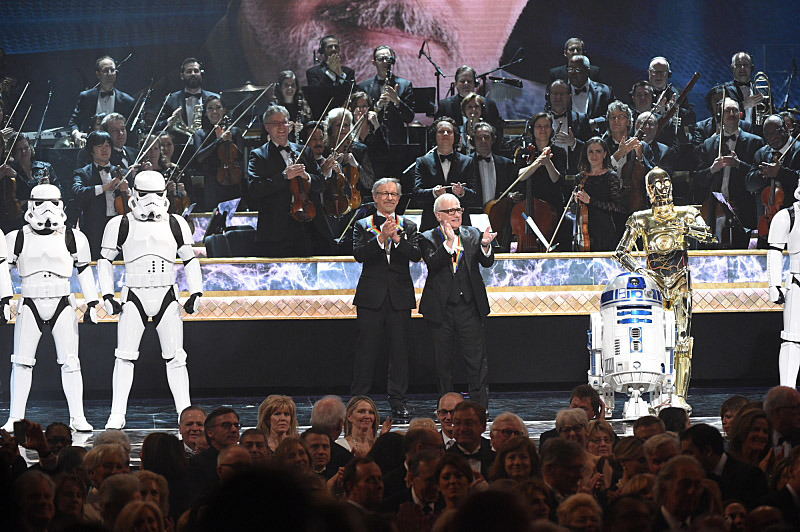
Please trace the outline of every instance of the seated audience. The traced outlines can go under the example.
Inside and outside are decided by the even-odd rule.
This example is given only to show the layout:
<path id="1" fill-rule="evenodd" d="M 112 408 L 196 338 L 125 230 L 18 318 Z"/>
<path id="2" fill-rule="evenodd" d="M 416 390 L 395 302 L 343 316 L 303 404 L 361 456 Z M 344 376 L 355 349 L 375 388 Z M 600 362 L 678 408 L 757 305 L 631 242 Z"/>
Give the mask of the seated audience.
<path id="1" fill-rule="evenodd" d="M 374 402 L 368 396 L 353 396 L 347 404 L 344 425 L 344 437 L 337 439 L 336 443 L 349 451 L 355 456 L 365 456 L 370 450 L 375 442 L 379 425 L 379 416 Z"/>
<path id="2" fill-rule="evenodd" d="M 528 432 L 522 419 L 514 413 L 508 412 L 504 412 L 496 416 L 490 427 L 490 439 L 493 450 L 498 451 L 501 446 L 507 441 L 513 437 L 518 436 L 523 436 L 528 437 Z"/>
<path id="3" fill-rule="evenodd" d="M 722 426 L 722 433 L 729 434 L 733 419 L 740 410 L 749 403 L 749 400 L 745 397 L 741 395 L 733 395 L 724 401 L 720 407 L 720 415 Z"/>
<path id="4" fill-rule="evenodd" d="M 465 457 L 473 470 L 484 478 L 488 478 L 490 469 L 495 458 L 495 452 L 491 448 L 491 441 L 481 436 L 486 428 L 486 411 L 482 405 L 473 401 L 464 401 L 455 406 L 453 417 L 454 437 L 456 444 L 446 451 Z"/>
<path id="5" fill-rule="evenodd" d="M 602 510 L 600 506 L 591 495 L 584 493 L 579 493 L 570 496 L 559 505 L 557 513 L 559 524 L 567 527 L 571 530 L 592 531 L 599 532 L 602 522 Z"/>
<path id="6" fill-rule="evenodd" d="M 644 441 L 648 440 L 651 437 L 666 432 L 664 421 L 655 416 L 650 415 L 638 418 L 633 425 L 633 435 Z"/>
<path id="7" fill-rule="evenodd" d="M 282 439 L 288 436 L 298 436 L 297 431 L 296 406 L 294 402 L 290 397 L 283 395 L 270 395 L 260 405 L 258 411 L 258 423 L 256 427 L 267 435 L 270 454 L 274 453 Z"/>
<path id="8" fill-rule="evenodd" d="M 730 442 L 729 447 L 730 455 L 741 462 L 759 467 L 767 473 L 771 462 L 767 456 L 771 449 L 770 439 L 773 429 L 766 412 L 762 409 L 750 407 L 744 407 L 737 414 L 733 421 L 729 435 Z"/>
<path id="9" fill-rule="evenodd" d="M 128 503 L 122 510 L 117 518 L 114 528 L 114 532 L 140 532 L 144 530 L 148 532 L 165 532 L 165 527 L 163 514 L 154 502 L 143 500 Z"/>
<path id="10" fill-rule="evenodd" d="M 532 441 L 525 436 L 514 436 L 502 444 L 498 451 L 488 477 L 491 482 L 500 479 L 511 479 L 520 482 L 529 478 L 542 476 L 538 453 Z"/>
<path id="11" fill-rule="evenodd" d="M 275 465 L 285 467 L 298 473 L 304 474 L 311 471 L 312 458 L 309 449 L 303 440 L 297 436 L 288 436 L 282 440 L 275 451 L 273 458 Z"/>
<path id="12" fill-rule="evenodd" d="M 248 429 L 242 432 L 239 441 L 239 445 L 245 448 L 249 453 L 254 464 L 265 464 L 269 462 L 270 457 L 270 453 L 267 441 L 267 437 L 265 433 L 258 429 Z"/>
<path id="13" fill-rule="evenodd" d="M 114 528 L 118 515 L 128 502 L 141 500 L 139 481 L 133 474 L 127 473 L 123 473 L 113 476 L 105 481 L 99 491 L 102 520 L 104 526 L 110 529 Z"/>
<path id="14" fill-rule="evenodd" d="M 656 435 L 645 441 L 643 448 L 644 454 L 651 474 L 657 475 L 662 466 L 673 457 L 680 454 L 680 444 L 676 434 L 668 432 L 667 433 Z"/>

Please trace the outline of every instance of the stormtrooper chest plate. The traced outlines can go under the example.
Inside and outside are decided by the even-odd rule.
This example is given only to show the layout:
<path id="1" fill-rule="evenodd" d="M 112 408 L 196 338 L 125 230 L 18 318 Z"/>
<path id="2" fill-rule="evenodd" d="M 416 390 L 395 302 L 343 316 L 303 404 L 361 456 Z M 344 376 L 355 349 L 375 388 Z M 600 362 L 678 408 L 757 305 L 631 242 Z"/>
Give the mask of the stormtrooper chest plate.
<path id="1" fill-rule="evenodd" d="M 147 222 L 135 220 L 130 220 L 128 235 L 122 247 L 124 258 L 126 263 L 149 255 L 157 257 L 171 263 L 175 262 L 177 254 L 177 243 L 171 231 L 169 222 L 165 220 L 161 222 Z"/>
<path id="2" fill-rule="evenodd" d="M 20 277 L 26 277 L 41 272 L 48 272 L 60 277 L 69 278 L 72 274 L 74 264 L 72 256 L 67 248 L 64 233 L 59 231 L 46 235 L 42 235 L 32 232 L 27 226 L 20 230 L 24 232 L 23 248 L 17 259 L 17 266 Z"/>

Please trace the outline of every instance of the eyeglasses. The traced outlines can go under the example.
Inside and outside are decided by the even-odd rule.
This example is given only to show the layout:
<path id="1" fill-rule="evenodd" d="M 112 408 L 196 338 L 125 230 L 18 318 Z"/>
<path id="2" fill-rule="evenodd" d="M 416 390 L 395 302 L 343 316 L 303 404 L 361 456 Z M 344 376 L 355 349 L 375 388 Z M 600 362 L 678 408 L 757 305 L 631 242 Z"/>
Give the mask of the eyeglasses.
<path id="1" fill-rule="evenodd" d="M 452 416 L 454 412 L 453 408 L 449 410 L 447 409 L 439 409 L 437 410 L 436 411 L 437 415 L 441 417 L 444 417 L 448 415 Z"/>
<path id="2" fill-rule="evenodd" d="M 469 427 L 473 427 L 478 425 L 480 421 L 474 420 L 460 420 L 458 421 L 453 421 L 453 426 L 456 427 L 462 427 L 460 426 Z"/>
<path id="3" fill-rule="evenodd" d="M 380 56 L 375 58 L 375 61 L 378 62 L 385 63 L 389 63 L 394 61 L 394 58 L 391 56 Z"/>
<path id="4" fill-rule="evenodd" d="M 236 423 L 232 422 L 221 422 L 210 427 L 208 428 L 219 427 L 220 427 L 225 430 L 229 430 L 233 428 L 239 429 L 241 425 L 237 421 Z"/>
<path id="5" fill-rule="evenodd" d="M 668 72 L 668 70 L 661 70 L 649 69 L 649 72 L 653 74 L 667 74 Z"/>
<path id="6" fill-rule="evenodd" d="M 392 199 L 396 199 L 400 197 L 400 194 L 393 192 L 377 192 L 376 195 L 386 198 Z"/>
<path id="7" fill-rule="evenodd" d="M 593 439 L 589 439 L 589 442 L 595 445 L 604 444 L 611 444 L 612 442 L 613 441 L 609 438 L 591 438 Z"/>
<path id="8" fill-rule="evenodd" d="M 573 73 L 577 72 L 581 72 L 587 69 L 584 67 L 569 67 L 565 69 L 568 72 L 573 72 Z"/>
<path id="9" fill-rule="evenodd" d="M 515 430 L 511 429 L 506 428 L 502 429 L 496 429 L 491 432 L 499 433 L 506 437 L 517 436 L 521 436 L 524 434 L 520 431 Z"/>
<path id="10" fill-rule="evenodd" d="M 266 122 L 266 125 L 276 126 L 277 127 L 287 127 L 290 125 L 290 121 L 268 121 L 270 122 Z"/>
<path id="11" fill-rule="evenodd" d="M 449 215 L 457 214 L 461 214 L 465 211 L 464 210 L 463 208 L 452 208 L 448 209 L 441 209 L 437 212 L 445 213 Z"/>
<path id="12" fill-rule="evenodd" d="M 558 429 L 558 432 L 563 434 L 572 433 L 579 433 L 586 428 L 582 425 L 573 425 L 575 426 L 565 427 Z"/>
<path id="13" fill-rule="evenodd" d="M 107 67 L 102 69 L 99 71 L 103 74 L 112 74 L 116 72 L 116 68 L 111 67 Z"/>

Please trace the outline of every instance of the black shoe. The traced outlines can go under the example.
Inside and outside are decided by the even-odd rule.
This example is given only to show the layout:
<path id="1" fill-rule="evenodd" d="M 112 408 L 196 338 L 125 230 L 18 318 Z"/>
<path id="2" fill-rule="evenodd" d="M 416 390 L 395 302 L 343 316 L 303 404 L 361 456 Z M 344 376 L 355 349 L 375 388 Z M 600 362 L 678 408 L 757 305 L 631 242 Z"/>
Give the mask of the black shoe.
<path id="1" fill-rule="evenodd" d="M 411 413 L 408 410 L 405 405 L 399 405 L 401 406 L 392 409 L 392 418 L 396 420 L 401 419 L 408 419 L 411 417 Z"/>

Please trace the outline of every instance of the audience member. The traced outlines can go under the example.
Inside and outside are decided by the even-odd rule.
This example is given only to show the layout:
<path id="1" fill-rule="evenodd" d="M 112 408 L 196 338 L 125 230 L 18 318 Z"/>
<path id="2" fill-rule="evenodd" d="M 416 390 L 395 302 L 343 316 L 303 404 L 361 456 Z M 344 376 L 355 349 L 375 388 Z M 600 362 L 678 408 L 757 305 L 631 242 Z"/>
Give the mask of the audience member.
<path id="1" fill-rule="evenodd" d="M 206 416 L 204 411 L 200 407 L 192 405 L 186 408 L 180 413 L 179 420 L 179 432 L 186 452 L 188 457 L 192 457 L 206 448 L 207 444 L 204 437 L 204 425 Z M 202 449 L 196 449 L 199 444 Z"/>
<path id="2" fill-rule="evenodd" d="M 722 426 L 722 432 L 726 434 L 729 432 L 735 415 L 745 406 L 749 403 L 749 400 L 745 397 L 741 395 L 733 395 L 724 401 L 720 407 L 720 415 Z"/>
<path id="3" fill-rule="evenodd" d="M 443 444 L 446 450 L 450 449 L 455 443 L 453 432 L 452 416 L 456 405 L 464 400 L 463 396 L 459 393 L 453 392 L 449 392 L 441 396 L 438 403 L 436 414 L 438 420 L 441 426 L 440 432 L 442 437 Z"/>
<path id="4" fill-rule="evenodd" d="M 55 516 L 52 525 L 53 528 L 59 530 L 65 530 L 75 525 L 85 524 L 84 513 L 84 507 L 86 500 L 86 496 L 88 489 L 86 484 L 78 475 L 72 474 L 60 474 L 56 480 L 54 491 L 54 498 Z"/>
<path id="5" fill-rule="evenodd" d="M 381 471 L 375 461 L 367 457 L 356 457 L 346 466 L 343 477 L 346 498 L 347 502 L 355 507 L 363 513 L 376 512 L 383 500 L 383 481 Z"/>
<path id="6" fill-rule="evenodd" d="M 739 411 L 733 421 L 729 435 L 730 442 L 729 447 L 729 452 L 732 457 L 744 463 L 759 467 L 766 472 L 770 469 L 770 462 L 773 457 L 772 449 L 769 444 L 772 431 L 772 426 L 765 411 L 759 408 L 745 407 Z"/>
<path id="7" fill-rule="evenodd" d="M 467 497 L 462 506 L 462 510 L 456 513 L 453 530 L 464 532 L 527 532 L 529 525 L 528 514 L 517 496 L 511 493 L 500 491 L 488 491 L 484 492 L 476 492 Z"/>
<path id="8" fill-rule="evenodd" d="M 636 420 L 633 425 L 633 434 L 644 441 L 648 440 L 652 436 L 666 432 L 666 428 L 664 422 L 660 419 L 654 416 L 643 416 Z"/>
<path id="9" fill-rule="evenodd" d="M 515 436 L 523 436 L 528 437 L 528 432 L 522 419 L 512 412 L 504 412 L 496 416 L 490 427 L 490 439 L 493 450 L 498 451 L 504 442 Z"/>
<path id="10" fill-rule="evenodd" d="M 796 530 L 800 528 L 800 447 L 794 447 L 787 457 L 787 467 L 790 472 L 787 484 L 779 491 L 771 493 L 762 500 L 761 504 L 767 504 L 780 510 L 786 523 L 790 525 Z"/>
<path id="11" fill-rule="evenodd" d="M 638 497 L 625 495 L 617 498 L 613 500 L 607 505 L 603 514 L 604 519 L 603 524 L 603 528 L 604 532 L 646 532 L 651 530 L 652 518 L 652 509 L 647 503 Z"/>
<path id="12" fill-rule="evenodd" d="M 684 431 L 690 427 L 689 415 L 683 408 L 675 407 L 666 407 L 659 411 L 658 416 L 664 423 L 666 431 L 674 432 L 680 435 Z"/>
<path id="13" fill-rule="evenodd" d="M 579 408 L 585 411 L 589 421 L 596 419 L 605 419 L 605 407 L 597 391 L 590 385 L 583 384 L 572 388 L 569 405 L 569 409 Z M 540 439 L 539 448 L 541 449 L 548 439 L 559 436 L 558 430 L 554 428 L 541 434 Z"/>
<path id="14" fill-rule="evenodd" d="M 490 470 L 488 480 L 493 481 L 500 479 L 511 479 L 519 483 L 529 477 L 541 477 L 541 467 L 538 454 L 532 441 L 526 436 L 517 435 L 512 437 L 504 442 L 497 452 L 497 455 Z"/>
<path id="15" fill-rule="evenodd" d="M 331 449 L 333 442 L 331 438 L 327 432 L 319 428 L 313 426 L 301 433 L 300 438 L 305 441 L 311 455 L 311 470 L 320 475 L 327 480 L 331 478 L 338 471 L 328 468 L 331 461 Z"/>
<path id="16" fill-rule="evenodd" d="M 643 446 L 644 442 L 640 439 L 634 436 L 628 436 L 620 439 L 613 451 L 614 460 L 621 466 L 622 471 L 622 475 L 616 485 L 617 490 L 625 487 L 633 477 L 649 471 L 647 461 L 644 455 Z"/>
<path id="17" fill-rule="evenodd" d="M 243 431 L 239 440 L 239 445 L 245 448 L 249 453 L 254 464 L 266 464 L 270 458 L 270 453 L 267 442 L 267 437 L 262 430 L 253 428 Z"/>
<path id="18" fill-rule="evenodd" d="M 205 437 L 209 444 L 209 448 L 193 457 L 189 464 L 189 481 L 194 488 L 194 500 L 204 497 L 219 485 L 217 470 L 217 461 L 220 451 L 230 446 L 237 445 L 240 425 L 238 416 L 234 410 L 228 407 L 219 407 L 207 415 L 204 427 Z"/>
<path id="19" fill-rule="evenodd" d="M 249 453 L 241 446 L 231 445 L 221 450 L 217 458 L 216 471 L 220 485 L 223 485 L 236 475 L 236 473 L 243 470 L 252 463 Z"/>
<path id="20" fill-rule="evenodd" d="M 144 501 L 134 501 L 126 505 L 118 515 L 114 528 L 114 532 L 164 532 L 165 528 L 163 515 L 158 506 L 150 501 L 142 500 Z"/>
<path id="21" fill-rule="evenodd" d="M 22 529 L 28 531 L 47 531 L 49 526 L 55 515 L 54 498 L 54 485 L 50 477 L 39 471 L 29 471 L 17 478 L 14 484 L 13 498 L 17 505 Z"/>
<path id="22" fill-rule="evenodd" d="M 467 495 L 473 480 L 474 476 L 473 470 L 462 456 L 452 453 L 447 453 L 438 462 L 434 476 L 438 487 L 444 501 L 447 510 L 455 510 Z"/>
<path id="23" fill-rule="evenodd" d="M 667 462 L 658 473 L 655 489 L 655 497 L 660 509 L 656 516 L 653 531 L 658 532 L 664 530 L 688 529 L 698 510 L 704 510 L 701 506 L 702 481 L 705 477 L 702 467 L 697 460 L 689 456 L 676 456 Z"/>
<path id="24" fill-rule="evenodd" d="M 567 527 L 571 530 L 589 531 L 600 532 L 602 521 L 602 509 L 592 496 L 584 493 L 578 493 L 568 497 L 559 505 L 557 513 L 559 524 Z"/>
<path id="25" fill-rule="evenodd" d="M 302 474 L 310 472 L 311 470 L 312 459 L 311 454 L 303 439 L 297 436 L 288 436 L 281 441 L 273 456 L 273 459 L 276 465 L 281 466 Z"/>
<path id="26" fill-rule="evenodd" d="M 347 404 L 344 426 L 344 438 L 337 439 L 336 443 L 348 450 L 355 456 L 365 456 L 375 442 L 379 424 L 378 412 L 374 402 L 368 396 L 353 396 Z"/>
<path id="27" fill-rule="evenodd" d="M 89 476 L 92 487 L 88 493 L 84 511 L 84 515 L 87 520 L 98 522 L 102 521 L 100 498 L 100 490 L 105 480 L 114 475 L 129 472 L 129 456 L 122 444 L 114 443 L 97 445 L 84 457 L 83 466 Z"/>
<path id="28" fill-rule="evenodd" d="M 169 488 L 167 480 L 162 476 L 151 471 L 141 470 L 134 473 L 139 482 L 139 489 L 142 500 L 151 502 L 157 505 L 161 513 L 161 515 L 165 517 L 169 515 Z"/>
<path id="29" fill-rule="evenodd" d="M 407 461 L 408 470 L 405 481 L 405 488 L 391 496 L 385 496 L 382 509 L 392 513 L 403 512 L 406 519 L 417 521 L 424 515 L 431 514 L 441 509 L 436 506 L 439 495 L 437 480 L 435 474 L 438 462 L 441 458 L 441 454 L 429 449 L 424 449 L 412 454 Z M 407 508 L 412 505 L 418 508 Z"/>
<path id="30" fill-rule="evenodd" d="M 116 475 L 104 481 L 99 493 L 102 521 L 104 525 L 109 529 L 113 529 L 118 516 L 128 502 L 141 500 L 139 481 L 135 476 L 129 473 L 123 473 Z"/>
<path id="31" fill-rule="evenodd" d="M 424 450 L 432 452 L 441 457 L 444 453 L 439 434 L 435 430 L 423 429 L 414 429 L 409 431 L 403 436 L 402 443 L 402 451 L 404 459 L 402 463 L 395 468 L 388 470 L 381 468 L 384 473 L 384 494 L 387 500 L 395 498 L 400 493 L 405 491 L 407 487 L 407 474 L 411 457 Z"/>
<path id="32" fill-rule="evenodd" d="M 326 432 L 329 436 L 332 442 L 336 442 L 342 433 L 345 424 L 346 408 L 340 397 L 332 395 L 328 395 L 317 401 L 312 407 L 310 423 L 313 428 L 317 428 Z M 334 473 L 347 464 L 352 457 L 351 453 L 341 445 L 332 445 L 330 451 L 330 458 L 329 467 Z"/>
<path id="33" fill-rule="evenodd" d="M 724 515 L 728 522 L 730 528 L 730 532 L 744 532 L 746 519 L 748 514 L 747 510 L 743 504 L 736 500 L 730 500 L 725 502 L 724 511 Z"/>
<path id="34" fill-rule="evenodd" d="M 483 477 L 488 478 L 490 469 L 495 457 L 495 453 L 491 448 L 491 441 L 481 436 L 486 429 L 486 412 L 482 404 L 472 401 L 464 401 L 455 406 L 453 416 L 454 438 L 457 442 L 446 452 L 458 454 L 466 458 L 472 469 Z"/>
<path id="35" fill-rule="evenodd" d="M 796 389 L 783 386 L 775 386 L 765 396 L 763 407 L 772 426 L 771 445 L 777 451 L 780 446 L 783 450 L 784 455 L 788 455 L 789 450 L 796 445 L 800 444 L 800 394 Z"/>
<path id="36" fill-rule="evenodd" d="M 550 489 L 550 498 L 556 503 L 551 507 L 554 512 L 556 506 L 561 503 L 564 499 L 578 491 L 587 459 L 584 449 L 575 442 L 559 438 L 553 438 L 544 445 L 541 452 L 542 475 L 543 479 Z M 551 519 L 555 520 L 555 514 L 551 512 Z"/>
<path id="37" fill-rule="evenodd" d="M 657 434 L 644 442 L 643 449 L 650 473 L 657 475 L 664 464 L 672 458 L 680 453 L 680 444 L 677 436 L 673 433 Z"/>
<path id="38" fill-rule="evenodd" d="M 258 411 L 258 423 L 256 427 L 267 435 L 270 454 L 274 453 L 282 439 L 288 436 L 298 436 L 297 430 L 296 407 L 294 402 L 290 397 L 283 395 L 270 395 L 260 405 Z"/>

